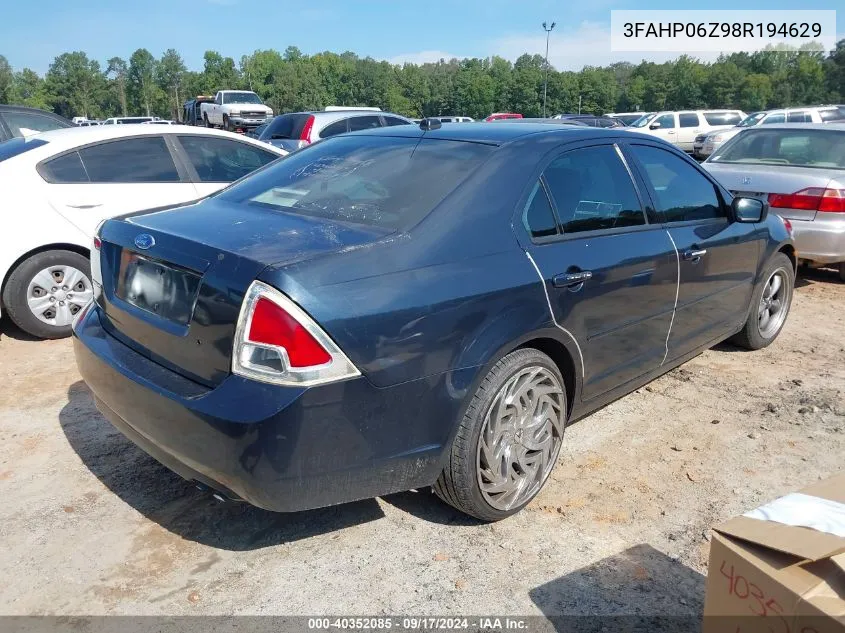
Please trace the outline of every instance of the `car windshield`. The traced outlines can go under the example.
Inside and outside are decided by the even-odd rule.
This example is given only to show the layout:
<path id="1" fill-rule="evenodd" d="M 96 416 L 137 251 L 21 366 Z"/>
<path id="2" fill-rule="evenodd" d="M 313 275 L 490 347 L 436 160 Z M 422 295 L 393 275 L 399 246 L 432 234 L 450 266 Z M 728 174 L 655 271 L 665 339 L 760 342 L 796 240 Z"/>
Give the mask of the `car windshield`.
<path id="1" fill-rule="evenodd" d="M 0 143 L 0 162 L 47 144 L 47 141 L 30 136 L 25 138 L 19 137 L 8 140 Z"/>
<path id="2" fill-rule="evenodd" d="M 760 129 L 742 132 L 709 160 L 715 163 L 732 163 L 782 165 L 831 169 L 845 169 L 845 132 L 826 129 Z"/>
<path id="3" fill-rule="evenodd" d="M 217 195 L 219 200 L 241 205 L 260 206 L 277 211 L 399 230 L 407 229 L 419 222 L 487 158 L 494 148 L 484 144 L 432 139 L 356 136 L 343 136 L 325 140 L 303 151 L 291 154 L 284 160 L 258 172 Z"/>
<path id="4" fill-rule="evenodd" d="M 632 127 L 636 127 L 638 128 L 645 127 L 648 123 L 654 116 L 651 112 L 642 116 L 629 125 Z"/>
<path id="5" fill-rule="evenodd" d="M 752 114 L 748 116 L 737 124 L 737 127 L 751 127 L 755 126 L 765 117 L 766 113 L 764 112 L 758 112 Z"/>
<path id="6" fill-rule="evenodd" d="M 262 104 L 262 102 L 258 95 L 252 92 L 234 92 L 230 93 L 223 93 L 223 104 Z"/>

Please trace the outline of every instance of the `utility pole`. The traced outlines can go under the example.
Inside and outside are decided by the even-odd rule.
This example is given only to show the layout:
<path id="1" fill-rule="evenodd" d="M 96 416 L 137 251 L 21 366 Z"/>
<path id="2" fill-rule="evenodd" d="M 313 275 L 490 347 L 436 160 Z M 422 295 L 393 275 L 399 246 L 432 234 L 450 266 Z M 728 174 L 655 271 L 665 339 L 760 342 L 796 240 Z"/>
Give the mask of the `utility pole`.
<path id="1" fill-rule="evenodd" d="M 547 36 L 546 46 L 545 63 L 544 95 L 543 98 L 543 117 L 546 117 L 547 88 L 549 65 L 548 59 L 549 41 L 550 34 L 557 23 L 553 22 L 548 27 L 546 22 L 542 22 L 542 26 Z"/>

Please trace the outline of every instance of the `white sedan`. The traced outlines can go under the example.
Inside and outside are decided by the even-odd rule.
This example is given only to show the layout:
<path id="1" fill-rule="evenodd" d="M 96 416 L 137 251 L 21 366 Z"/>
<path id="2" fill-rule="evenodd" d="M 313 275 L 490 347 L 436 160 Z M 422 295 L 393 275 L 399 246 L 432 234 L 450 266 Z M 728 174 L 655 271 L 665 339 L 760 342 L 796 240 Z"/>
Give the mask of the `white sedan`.
<path id="1" fill-rule="evenodd" d="M 210 194 L 288 152 L 233 133 L 179 125 L 155 126 L 85 126 L 58 130 L 0 143 L 0 209 L 4 210 L 0 244 L 1 307 L 21 329 L 40 338 L 61 338 L 70 334 L 73 317 L 92 297 L 89 251 L 96 228 L 104 219 L 131 212 L 192 201 Z"/>

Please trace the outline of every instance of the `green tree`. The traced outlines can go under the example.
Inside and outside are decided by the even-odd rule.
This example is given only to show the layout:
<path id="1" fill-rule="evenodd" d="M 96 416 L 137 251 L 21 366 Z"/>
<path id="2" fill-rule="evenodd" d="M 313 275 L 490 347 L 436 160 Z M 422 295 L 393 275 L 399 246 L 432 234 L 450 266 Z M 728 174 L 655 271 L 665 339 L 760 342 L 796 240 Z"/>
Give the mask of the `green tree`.
<path id="1" fill-rule="evenodd" d="M 21 71 L 14 74 L 11 92 L 11 102 L 31 107 L 43 109 L 49 109 L 50 105 L 50 101 L 46 91 L 45 82 L 36 72 L 28 68 L 26 68 Z"/>
<path id="2" fill-rule="evenodd" d="M 174 49 L 167 49 L 156 65 L 156 78 L 159 88 L 168 95 L 169 109 L 169 118 L 179 121 L 181 117 L 184 75 L 187 69 L 179 53 Z"/>
<path id="3" fill-rule="evenodd" d="M 101 115 L 103 110 L 102 106 L 106 96 L 106 80 L 97 61 L 89 59 L 84 52 L 78 51 L 59 55 L 50 66 L 45 78 L 45 87 L 49 101 L 56 112 L 66 117 L 81 116 L 95 118 Z"/>
<path id="4" fill-rule="evenodd" d="M 13 69 L 4 55 L 0 55 L 0 103 L 9 103 L 12 99 Z"/>
<path id="5" fill-rule="evenodd" d="M 240 75 L 234 61 L 231 57 L 224 57 L 218 52 L 209 50 L 204 53 L 204 66 L 203 71 L 205 92 L 212 94 L 220 90 L 233 89 L 237 89 L 241 86 L 240 81 Z"/>
<path id="6" fill-rule="evenodd" d="M 155 81 L 157 70 L 157 61 L 147 49 L 138 49 L 130 56 L 127 81 L 129 101 L 134 113 L 142 113 L 146 116 L 150 116 L 157 112 L 157 106 L 161 100 L 161 91 Z"/>
<path id="7" fill-rule="evenodd" d="M 771 80 L 768 75 L 759 73 L 754 73 L 745 76 L 740 93 L 739 107 L 746 112 L 752 112 L 766 109 L 769 102 L 771 101 L 773 93 Z"/>
<path id="8" fill-rule="evenodd" d="M 127 81 L 128 69 L 126 61 L 119 57 L 113 57 L 108 60 L 106 74 L 111 82 L 113 90 L 120 105 L 120 111 L 123 117 L 128 115 L 127 87 Z"/>

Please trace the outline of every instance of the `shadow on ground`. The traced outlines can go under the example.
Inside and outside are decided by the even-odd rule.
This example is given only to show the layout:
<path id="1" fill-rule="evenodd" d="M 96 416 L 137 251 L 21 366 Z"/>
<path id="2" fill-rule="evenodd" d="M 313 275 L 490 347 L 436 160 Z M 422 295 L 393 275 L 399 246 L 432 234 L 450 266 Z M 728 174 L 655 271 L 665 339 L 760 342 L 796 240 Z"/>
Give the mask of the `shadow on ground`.
<path id="1" fill-rule="evenodd" d="M 795 283 L 795 287 L 798 289 L 818 283 L 842 283 L 837 268 L 811 268 L 803 266 L 799 268 Z"/>
<path id="2" fill-rule="evenodd" d="M 704 576 L 646 544 L 641 544 L 628 549 L 538 587 L 529 592 L 530 597 L 559 633 L 580 633 L 606 631 L 617 633 L 670 631 L 675 633 L 700 631 L 705 585 Z"/>
<path id="3" fill-rule="evenodd" d="M 164 467 L 127 439 L 100 415 L 86 386 L 79 380 L 68 389 L 68 401 L 59 414 L 60 425 L 69 443 L 89 470 L 111 491 L 147 518 L 185 539 L 225 550 L 240 551 L 257 549 L 294 541 L 383 518 L 384 514 L 376 501 L 372 499 L 323 509 L 287 514 L 275 513 L 259 509 L 244 503 L 221 503 Z"/>
<path id="4" fill-rule="evenodd" d="M 4 337 L 17 340 L 30 342 L 39 341 L 39 339 L 21 330 L 5 315 L 0 321 L 0 341 Z"/>

